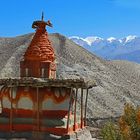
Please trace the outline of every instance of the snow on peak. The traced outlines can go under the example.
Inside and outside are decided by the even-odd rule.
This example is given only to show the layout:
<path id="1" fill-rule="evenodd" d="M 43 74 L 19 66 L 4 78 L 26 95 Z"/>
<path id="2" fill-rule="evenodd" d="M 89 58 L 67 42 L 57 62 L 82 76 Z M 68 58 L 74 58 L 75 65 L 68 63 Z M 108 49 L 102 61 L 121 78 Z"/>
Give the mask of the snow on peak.
<path id="1" fill-rule="evenodd" d="M 94 42 L 98 42 L 106 40 L 104 41 L 108 41 L 108 43 L 112 43 L 114 41 L 118 41 L 122 44 L 124 44 L 132 41 L 138 37 L 134 35 L 130 35 L 126 37 L 121 39 L 117 39 L 113 37 L 110 37 L 106 39 L 104 39 L 100 37 L 95 36 L 91 36 L 84 38 L 77 36 L 72 36 L 68 38 L 73 40 L 74 40 L 74 41 L 79 43 L 80 42 L 76 41 L 75 40 L 79 40 L 84 42 L 90 46 L 92 46 Z"/>
<path id="2" fill-rule="evenodd" d="M 81 39 L 81 37 L 77 36 L 73 36 L 69 37 L 69 39 Z"/>
<path id="3" fill-rule="evenodd" d="M 82 40 L 86 42 L 87 42 L 84 38 L 77 36 L 72 36 L 68 38 L 70 39 L 74 40 L 72 39 Z"/>
<path id="4" fill-rule="evenodd" d="M 76 36 L 72 36 L 68 38 L 74 40 L 74 39 L 81 40 L 85 42 L 89 45 L 91 45 L 89 41 L 81 37 Z M 80 45 L 80 44 L 79 43 L 79 45 Z"/>
<path id="5" fill-rule="evenodd" d="M 107 39 L 107 41 L 112 42 L 116 40 L 116 38 L 112 37 L 111 37 Z"/>
<path id="6" fill-rule="evenodd" d="M 90 37 L 86 37 L 85 39 L 88 43 L 90 45 L 94 42 L 98 40 L 104 40 L 101 38 L 96 36 L 92 36 Z"/>
<path id="7" fill-rule="evenodd" d="M 133 35 L 135 36 L 130 35 L 126 37 L 125 43 L 129 42 L 135 39 L 137 36 Z"/>
<path id="8" fill-rule="evenodd" d="M 118 42 L 123 43 L 123 40 L 121 39 L 118 40 L 120 41 Z"/>

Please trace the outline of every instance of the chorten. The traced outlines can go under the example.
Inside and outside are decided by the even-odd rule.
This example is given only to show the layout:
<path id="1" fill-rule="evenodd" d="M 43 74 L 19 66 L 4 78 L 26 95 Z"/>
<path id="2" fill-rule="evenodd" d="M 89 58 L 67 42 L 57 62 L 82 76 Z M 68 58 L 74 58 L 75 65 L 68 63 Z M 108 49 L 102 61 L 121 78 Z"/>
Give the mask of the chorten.
<path id="1" fill-rule="evenodd" d="M 86 82 L 82 79 L 56 79 L 56 74 L 55 53 L 51 42 L 48 37 L 46 26 L 53 27 L 50 21 L 44 22 L 44 17 L 42 14 L 42 19 L 38 21 L 34 21 L 32 25 L 33 28 L 37 30 L 29 46 L 26 51 L 23 55 L 23 59 L 20 64 L 20 78 L 11 79 L 0 79 L 0 84 L 1 88 L 0 93 L 0 98 L 2 109 L 0 116 L 0 137 L 9 137 L 7 138 L 16 137 L 23 137 L 32 136 L 36 133 L 52 134 L 60 136 L 66 136 L 83 129 L 86 125 L 86 113 L 88 94 L 88 89 L 89 89 L 96 85 L 93 83 Z M 78 103 L 78 93 L 80 101 Z M 79 103 L 79 110 L 77 108 Z M 85 93 L 85 98 L 83 97 Z"/>
<path id="2" fill-rule="evenodd" d="M 52 25 L 50 21 L 45 22 L 44 20 L 44 16 L 42 14 L 42 20 L 38 21 L 34 21 L 32 25 L 32 28 L 36 29 L 36 32 L 31 42 L 31 43 L 27 49 L 24 55 L 24 61 L 21 61 L 21 77 L 28 77 L 45 78 L 53 78 L 53 80 L 56 76 L 56 70 L 55 57 L 54 50 L 50 41 L 48 37 L 48 33 L 46 31 L 46 26 L 48 26 L 52 27 Z"/>

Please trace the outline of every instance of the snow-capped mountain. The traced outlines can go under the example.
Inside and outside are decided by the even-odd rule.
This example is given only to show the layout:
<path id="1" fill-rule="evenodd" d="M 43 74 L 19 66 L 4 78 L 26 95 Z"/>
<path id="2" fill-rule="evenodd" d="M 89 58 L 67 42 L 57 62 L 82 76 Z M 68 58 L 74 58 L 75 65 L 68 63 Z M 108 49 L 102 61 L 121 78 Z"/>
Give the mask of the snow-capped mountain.
<path id="1" fill-rule="evenodd" d="M 88 43 L 90 46 L 96 42 L 102 41 L 103 39 L 99 37 L 89 37 L 85 38 L 86 42 L 88 42 Z"/>
<path id="2" fill-rule="evenodd" d="M 85 48 L 91 52 L 97 54 L 99 56 L 103 57 L 103 58 L 111 60 L 116 59 L 121 59 L 128 60 L 140 63 L 140 54 L 135 52 L 140 52 L 140 37 L 129 35 L 131 36 L 124 37 L 126 38 L 119 39 L 112 37 L 110 37 L 106 39 L 100 38 L 102 37 L 92 36 L 84 38 L 79 37 L 77 36 L 73 36 L 69 38 L 74 41 L 77 44 Z M 129 54 L 131 57 L 131 59 L 129 59 Z M 133 54 L 137 54 L 138 55 L 133 55 Z M 125 56 L 126 55 L 128 56 Z M 136 57 L 138 58 L 135 58 Z"/>
<path id="3" fill-rule="evenodd" d="M 94 36 L 96 37 L 92 36 L 94 37 L 88 37 L 84 38 L 76 36 L 73 36 L 68 38 L 72 40 L 79 45 L 82 45 L 80 44 L 81 42 L 90 46 L 92 46 L 95 42 L 99 42 L 105 40 L 102 38 Z"/>
<path id="4" fill-rule="evenodd" d="M 111 37 L 106 40 L 110 42 L 110 43 L 118 39 L 115 39 L 117 38 Z"/>
<path id="5" fill-rule="evenodd" d="M 128 36 L 125 38 L 125 43 L 131 42 L 132 41 L 136 39 L 138 37 L 136 36 L 130 36 L 132 35 Z"/>

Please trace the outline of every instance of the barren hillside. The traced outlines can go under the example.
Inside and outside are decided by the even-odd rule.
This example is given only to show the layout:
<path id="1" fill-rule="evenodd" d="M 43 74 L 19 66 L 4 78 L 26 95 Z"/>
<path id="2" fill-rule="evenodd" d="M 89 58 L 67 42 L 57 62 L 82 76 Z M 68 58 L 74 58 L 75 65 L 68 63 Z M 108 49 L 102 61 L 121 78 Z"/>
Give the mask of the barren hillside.
<path id="1" fill-rule="evenodd" d="M 72 42 L 72 41 L 63 36 L 59 34 L 51 34 L 50 37 L 56 52 L 57 59 L 56 61 L 58 65 L 57 76 L 60 78 L 77 78 L 81 77 L 87 79 L 96 80 L 98 86 L 90 90 L 89 100 L 88 105 L 88 113 L 89 117 L 99 117 L 118 116 L 122 112 L 124 104 L 127 102 L 130 102 L 136 105 L 140 104 L 139 99 L 140 101 L 140 85 L 139 87 L 140 79 L 140 65 L 138 64 L 122 61 L 106 61 L 98 57 Z M 33 35 L 34 34 L 29 34 L 23 36 L 12 38 L 0 38 L 0 78 L 7 77 L 19 77 L 19 63 Z"/>

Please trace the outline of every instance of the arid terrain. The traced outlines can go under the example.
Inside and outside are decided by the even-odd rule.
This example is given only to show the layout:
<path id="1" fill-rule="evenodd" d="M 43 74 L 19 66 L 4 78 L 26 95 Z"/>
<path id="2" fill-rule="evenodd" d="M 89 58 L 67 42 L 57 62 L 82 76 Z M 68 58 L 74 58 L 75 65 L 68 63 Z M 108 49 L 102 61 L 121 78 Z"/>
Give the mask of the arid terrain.
<path id="1" fill-rule="evenodd" d="M 124 104 L 129 103 L 136 105 L 140 105 L 140 85 L 139 87 L 140 79 L 140 65 L 138 64 L 125 61 L 108 61 L 104 60 L 89 52 L 80 46 L 76 45 L 75 43 L 63 36 L 57 33 L 49 35 L 53 44 L 56 54 L 56 61 L 58 69 L 57 73 L 57 77 L 62 78 L 83 78 L 87 80 L 96 80 L 98 86 L 90 90 L 88 102 L 88 118 L 103 118 L 112 116 L 113 117 L 117 117 L 122 113 Z M 0 78 L 9 77 L 19 77 L 19 63 L 22 57 L 32 38 L 33 34 L 25 35 L 13 38 L 0 38 Z"/>

